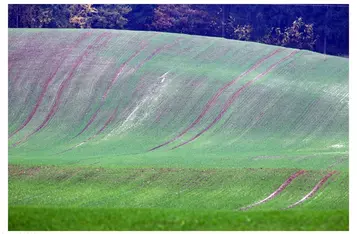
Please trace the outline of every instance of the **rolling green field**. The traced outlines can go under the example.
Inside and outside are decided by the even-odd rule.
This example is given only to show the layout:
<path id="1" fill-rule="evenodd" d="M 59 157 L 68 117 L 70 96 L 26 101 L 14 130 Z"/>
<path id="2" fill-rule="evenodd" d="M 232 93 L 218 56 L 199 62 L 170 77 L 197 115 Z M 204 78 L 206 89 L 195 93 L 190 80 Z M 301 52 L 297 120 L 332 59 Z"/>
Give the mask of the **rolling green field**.
<path id="1" fill-rule="evenodd" d="M 348 164 L 348 59 L 299 50 L 247 42 L 178 34 L 131 31 L 91 30 L 9 29 L 9 230 L 348 230 L 349 181 Z"/>

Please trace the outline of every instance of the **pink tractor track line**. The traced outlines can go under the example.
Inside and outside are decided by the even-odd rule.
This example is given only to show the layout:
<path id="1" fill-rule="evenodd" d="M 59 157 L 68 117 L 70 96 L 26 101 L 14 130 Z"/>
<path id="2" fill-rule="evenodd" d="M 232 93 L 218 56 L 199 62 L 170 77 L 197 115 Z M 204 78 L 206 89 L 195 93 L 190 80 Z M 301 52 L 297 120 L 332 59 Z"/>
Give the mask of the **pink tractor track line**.
<path id="1" fill-rule="evenodd" d="M 147 42 L 143 43 L 142 42 L 140 49 L 138 50 L 121 65 L 113 78 L 104 93 L 102 97 L 101 103 L 96 111 L 91 117 L 90 119 L 84 128 L 76 135 L 73 138 L 80 136 L 83 132 L 87 130 L 90 125 L 92 124 L 95 119 L 101 108 L 104 104 L 108 94 L 109 93 L 111 89 L 117 81 L 122 72 L 129 62 L 133 59 L 142 51 L 148 46 Z M 142 62 L 133 70 L 136 71 L 141 67 L 154 56 L 162 50 L 173 46 L 173 44 L 169 45 L 166 45 L 157 49 L 152 53 Z M 158 34 L 154 33 L 150 38 Z"/>
<path id="2" fill-rule="evenodd" d="M 55 103 L 52 106 L 49 113 L 47 115 L 44 120 L 33 132 L 26 136 L 21 140 L 15 143 L 13 146 L 17 146 L 18 144 L 22 143 L 27 140 L 28 140 L 28 138 L 36 133 L 46 126 L 56 113 L 59 107 L 61 97 L 65 89 L 69 84 L 73 77 L 75 72 L 78 67 L 83 61 L 84 57 L 88 56 L 91 50 L 95 48 L 94 45 L 95 45 L 100 42 L 100 40 L 108 33 L 102 33 L 95 39 L 94 43 L 88 46 L 85 50 L 76 60 L 71 69 L 69 74 L 66 79 L 62 82 L 60 86 L 55 99 Z"/>
<path id="3" fill-rule="evenodd" d="M 181 39 L 183 38 L 179 37 L 173 43 L 165 45 L 156 49 L 146 58 L 137 66 L 135 67 L 133 72 L 135 72 L 140 69 L 143 65 L 149 61 L 160 52 L 163 50 L 169 49 L 178 44 Z M 132 95 L 132 99 L 144 86 L 144 84 L 142 84 L 143 79 L 144 81 L 145 76 L 145 74 L 139 81 L 137 86 L 135 90 Z"/>
<path id="4" fill-rule="evenodd" d="M 229 108 L 242 92 L 245 89 L 259 79 L 267 74 L 277 66 L 284 61 L 285 61 L 295 55 L 295 54 L 299 51 L 295 50 L 288 55 L 269 67 L 266 71 L 260 74 L 245 84 L 230 96 L 230 97 L 225 103 L 223 108 L 216 118 L 205 128 L 200 132 L 190 139 L 172 148 L 171 149 L 171 150 L 175 149 L 195 140 L 196 139 L 208 130 L 220 120 L 227 111 Z"/>
<path id="5" fill-rule="evenodd" d="M 257 202 L 252 204 L 245 207 L 240 208 L 239 210 L 246 210 L 254 207 L 264 203 L 274 198 L 278 195 L 294 180 L 298 177 L 305 173 L 305 170 L 300 170 L 292 175 L 277 189 L 271 194 L 267 197 Z"/>
<path id="6" fill-rule="evenodd" d="M 20 58 L 24 56 L 23 55 L 27 50 L 27 49 L 31 44 L 35 42 L 37 43 L 35 39 L 41 36 L 41 33 L 37 32 L 38 33 L 35 33 L 31 36 L 28 39 L 25 45 L 22 48 L 24 49 L 18 49 L 20 50 L 13 53 L 9 53 L 11 52 L 9 50 L 8 61 L 8 72 L 9 74 L 15 62 L 16 65 L 16 61 Z M 10 39 L 9 37 L 9 41 L 11 41 Z"/>
<path id="7" fill-rule="evenodd" d="M 75 138 L 82 134 L 83 132 L 87 130 L 90 125 L 92 124 L 95 119 L 101 108 L 104 104 L 108 94 L 116 82 L 123 71 L 124 69 L 130 61 L 136 57 L 139 53 L 147 47 L 147 44 L 142 43 L 140 49 L 139 49 L 134 53 L 122 64 L 121 65 L 110 82 L 105 91 L 103 95 L 99 106 L 95 112 L 93 114 L 90 119 L 82 130 L 76 135 L 72 138 Z"/>
<path id="8" fill-rule="evenodd" d="M 110 117 L 108 119 L 104 124 L 104 125 L 96 134 L 89 138 L 87 139 L 90 140 L 97 136 L 103 131 L 107 128 L 107 127 L 114 119 L 115 118 L 118 111 L 119 105 L 117 105 L 117 106 Z"/>
<path id="9" fill-rule="evenodd" d="M 98 43 L 98 48 L 103 48 L 107 47 L 110 40 L 112 39 L 113 35 L 110 33 L 109 33 L 107 38 L 104 40 L 99 44 Z M 97 57 L 93 56 L 91 60 L 88 62 L 89 66 L 94 66 L 95 61 L 96 63 Z M 86 108 L 88 109 L 84 112 L 87 113 L 87 111 L 91 108 Z"/>
<path id="10" fill-rule="evenodd" d="M 85 33 L 80 36 L 70 48 L 66 51 L 64 51 L 59 62 L 52 73 L 49 76 L 45 82 L 42 88 L 40 95 L 37 100 L 35 106 L 25 120 L 21 125 L 20 127 L 16 129 L 13 133 L 10 134 L 9 139 L 26 126 L 32 119 L 41 104 L 46 93 L 49 85 L 53 79 L 56 75 L 58 71 L 61 66 L 73 49 L 77 47 L 82 41 L 90 35 L 90 33 Z"/>
<path id="11" fill-rule="evenodd" d="M 185 134 L 196 125 L 200 122 L 205 115 L 210 109 L 216 103 L 218 99 L 227 88 L 231 86 L 236 82 L 257 68 L 264 62 L 269 58 L 278 53 L 282 51 L 282 49 L 278 49 L 257 61 L 254 65 L 234 79 L 226 84 L 218 90 L 214 96 L 207 102 L 204 108 L 200 114 L 193 123 L 185 129 L 179 134 L 175 137 L 170 140 L 151 149 L 148 151 L 152 151 L 164 146 L 176 140 Z"/>
<path id="12" fill-rule="evenodd" d="M 119 103 L 113 112 L 104 124 L 105 125 L 92 136 L 88 138 L 80 143 L 65 150 L 55 154 L 56 155 L 64 153 L 72 150 L 82 145 L 91 140 L 97 136 L 103 131 L 106 129 L 109 124 L 113 121 L 116 116 L 117 110 L 118 112 L 119 105 Z"/>
<path id="13" fill-rule="evenodd" d="M 329 173 L 320 180 L 311 191 L 300 200 L 291 205 L 290 205 L 286 208 L 283 209 L 289 209 L 294 207 L 304 202 L 308 199 L 314 196 L 317 191 L 322 187 L 324 183 L 326 183 L 328 179 L 332 176 L 337 173 L 337 171 L 333 171 Z"/>

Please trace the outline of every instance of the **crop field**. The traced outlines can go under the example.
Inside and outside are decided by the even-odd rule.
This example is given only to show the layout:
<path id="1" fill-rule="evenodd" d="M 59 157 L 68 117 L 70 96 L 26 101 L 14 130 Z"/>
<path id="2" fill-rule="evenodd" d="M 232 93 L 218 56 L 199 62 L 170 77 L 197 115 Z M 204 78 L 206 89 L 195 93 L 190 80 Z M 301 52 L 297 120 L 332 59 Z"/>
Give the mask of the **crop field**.
<path id="1" fill-rule="evenodd" d="M 9 29 L 8 88 L 9 230 L 349 230 L 349 221 L 348 78 L 348 59 L 306 51 L 248 42 L 179 34 L 133 31 L 57 29 Z"/>

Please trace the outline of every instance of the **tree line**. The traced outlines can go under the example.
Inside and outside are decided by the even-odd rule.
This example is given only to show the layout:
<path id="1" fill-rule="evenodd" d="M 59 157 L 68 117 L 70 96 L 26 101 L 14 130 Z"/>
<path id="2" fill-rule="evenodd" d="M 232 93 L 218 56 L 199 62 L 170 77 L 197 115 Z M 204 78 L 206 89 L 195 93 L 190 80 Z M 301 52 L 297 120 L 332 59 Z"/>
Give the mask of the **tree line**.
<path id="1" fill-rule="evenodd" d="M 95 28 L 118 29 L 170 32 L 219 37 L 256 42 L 315 51 L 327 54 L 348 56 L 349 50 L 349 5 L 263 5 L 259 4 L 247 5 L 210 5 L 168 4 L 157 5 L 153 4 L 122 5 L 112 4 L 9 4 L 8 28 Z"/>

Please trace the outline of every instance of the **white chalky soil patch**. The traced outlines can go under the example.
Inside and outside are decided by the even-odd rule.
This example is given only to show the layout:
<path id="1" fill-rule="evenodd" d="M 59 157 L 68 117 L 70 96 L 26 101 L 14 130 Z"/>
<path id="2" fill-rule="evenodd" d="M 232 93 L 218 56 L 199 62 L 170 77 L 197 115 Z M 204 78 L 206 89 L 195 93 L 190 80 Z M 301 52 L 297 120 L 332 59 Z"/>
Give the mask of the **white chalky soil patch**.
<path id="1" fill-rule="evenodd" d="M 345 146 L 342 144 L 334 144 L 336 145 L 331 145 L 332 148 L 341 148 Z"/>
<path id="2" fill-rule="evenodd" d="M 169 82 L 162 84 L 167 77 L 167 74 L 171 71 L 168 71 L 161 76 L 157 78 L 157 81 L 160 81 L 160 83 L 153 83 L 151 87 L 149 92 L 139 101 L 134 109 L 127 117 L 123 122 L 118 128 L 114 129 L 108 134 L 104 138 L 103 140 L 106 140 L 113 135 L 119 135 L 124 136 L 123 133 L 127 132 L 131 129 L 135 128 L 139 125 L 152 114 L 153 107 L 156 105 L 159 100 L 165 96 Z"/>

